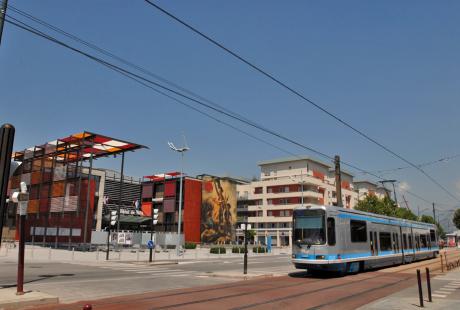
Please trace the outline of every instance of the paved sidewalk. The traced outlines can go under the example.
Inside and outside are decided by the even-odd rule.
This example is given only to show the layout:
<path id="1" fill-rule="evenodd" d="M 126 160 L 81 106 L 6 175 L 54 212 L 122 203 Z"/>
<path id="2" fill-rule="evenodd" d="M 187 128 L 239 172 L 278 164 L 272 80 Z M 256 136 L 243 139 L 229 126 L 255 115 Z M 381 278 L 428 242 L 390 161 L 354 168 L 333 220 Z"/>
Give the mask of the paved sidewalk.
<path id="1" fill-rule="evenodd" d="M 456 269 L 442 274 L 431 279 L 432 294 L 433 302 L 428 302 L 428 295 L 425 276 L 423 273 L 422 277 L 422 282 L 424 301 L 424 307 L 427 309 L 431 309 L 456 310 L 460 309 L 460 269 Z M 421 309 L 419 301 L 418 287 L 415 281 L 415 285 L 402 291 L 378 300 L 374 302 L 359 308 L 361 310 L 386 310 L 390 309 L 401 310 L 410 310 Z"/>
<path id="2" fill-rule="evenodd" d="M 25 263 L 36 262 L 56 261 L 63 262 L 74 262 L 78 263 L 95 262 L 105 262 L 106 254 L 102 249 L 99 251 L 86 252 L 61 249 L 46 248 L 35 245 L 26 245 L 25 254 Z M 209 254 L 209 248 L 199 248 L 192 250 L 186 250 L 183 255 L 177 256 L 175 250 L 155 252 L 153 257 L 154 261 L 186 261 L 216 259 L 222 259 L 236 257 L 243 257 L 243 254 L 231 253 L 231 249 L 225 254 Z M 111 261 L 147 262 L 149 257 L 149 250 L 124 249 L 120 252 L 110 251 L 109 255 Z M 6 261 L 17 260 L 18 254 L 18 248 L 10 248 L 2 247 L 0 250 L 0 261 Z M 254 257 L 260 257 L 278 255 L 290 255 L 291 248 L 274 248 L 272 253 L 260 254 L 249 252 L 247 256 Z"/>
<path id="3" fill-rule="evenodd" d="M 16 295 L 16 288 L 5 288 L 0 290 L 0 310 L 17 309 L 22 309 L 26 307 L 30 307 L 34 306 L 43 305 L 58 304 L 58 297 L 47 294 L 37 291 L 26 291 L 24 295 Z"/>

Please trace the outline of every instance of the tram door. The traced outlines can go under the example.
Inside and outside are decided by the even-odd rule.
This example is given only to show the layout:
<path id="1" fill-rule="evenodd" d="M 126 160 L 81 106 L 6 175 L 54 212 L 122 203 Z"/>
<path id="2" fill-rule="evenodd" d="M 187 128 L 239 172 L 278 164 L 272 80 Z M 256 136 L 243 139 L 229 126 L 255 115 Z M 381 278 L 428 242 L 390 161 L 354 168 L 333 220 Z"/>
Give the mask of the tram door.
<path id="1" fill-rule="evenodd" d="M 369 233 L 370 239 L 370 245 L 371 255 L 374 256 L 378 255 L 378 249 L 377 236 L 377 232 L 374 232 L 370 231 Z"/>

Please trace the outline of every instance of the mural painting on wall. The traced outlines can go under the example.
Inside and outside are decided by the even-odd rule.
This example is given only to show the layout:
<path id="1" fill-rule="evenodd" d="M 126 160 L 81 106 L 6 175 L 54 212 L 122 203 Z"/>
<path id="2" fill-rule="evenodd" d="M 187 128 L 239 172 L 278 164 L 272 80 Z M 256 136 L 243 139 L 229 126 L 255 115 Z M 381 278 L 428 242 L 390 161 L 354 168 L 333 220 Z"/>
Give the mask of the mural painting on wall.
<path id="1" fill-rule="evenodd" d="M 205 243 L 224 243 L 232 241 L 234 238 L 236 218 L 236 185 L 229 180 L 208 176 L 203 177 L 202 204 L 201 213 L 201 240 Z"/>

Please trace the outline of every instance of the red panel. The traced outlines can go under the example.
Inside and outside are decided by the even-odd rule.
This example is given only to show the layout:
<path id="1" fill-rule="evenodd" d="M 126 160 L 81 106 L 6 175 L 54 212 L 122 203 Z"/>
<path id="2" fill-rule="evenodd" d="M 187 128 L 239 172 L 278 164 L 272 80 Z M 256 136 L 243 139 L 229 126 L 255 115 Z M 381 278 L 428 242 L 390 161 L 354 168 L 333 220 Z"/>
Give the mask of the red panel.
<path id="1" fill-rule="evenodd" d="M 141 209 L 144 215 L 145 216 L 149 216 L 149 217 L 151 216 L 152 204 L 151 202 L 143 202 L 141 206 Z"/>
<path id="2" fill-rule="evenodd" d="M 184 210 L 183 217 L 185 241 L 188 242 L 201 243 L 201 238 L 200 226 L 201 220 L 202 188 L 202 182 L 198 180 L 185 179 L 184 194 Z"/>
<path id="3" fill-rule="evenodd" d="M 164 196 L 167 197 L 175 196 L 176 194 L 176 181 L 167 181 L 169 182 L 165 182 L 165 187 Z"/>

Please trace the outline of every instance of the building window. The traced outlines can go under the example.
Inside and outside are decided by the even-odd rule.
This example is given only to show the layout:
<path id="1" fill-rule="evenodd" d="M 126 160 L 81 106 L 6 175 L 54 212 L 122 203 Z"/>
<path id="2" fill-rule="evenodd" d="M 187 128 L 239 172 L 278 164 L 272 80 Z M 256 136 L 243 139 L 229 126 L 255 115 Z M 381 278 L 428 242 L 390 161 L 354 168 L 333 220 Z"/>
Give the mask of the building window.
<path id="1" fill-rule="evenodd" d="M 268 211 L 267 214 L 267 216 L 273 216 L 273 211 Z"/>
<path id="2" fill-rule="evenodd" d="M 380 250 L 383 251 L 391 251 L 392 249 L 391 234 L 389 233 L 380 232 L 379 234 L 380 246 Z"/>
<path id="3" fill-rule="evenodd" d="M 267 199 L 267 204 L 269 205 L 273 205 L 273 199 Z"/>
<path id="4" fill-rule="evenodd" d="M 351 242 L 365 242 L 367 241 L 367 237 L 366 222 L 362 221 L 350 220 L 350 222 Z"/>
<path id="5" fill-rule="evenodd" d="M 273 193 L 273 188 L 271 187 L 267 187 L 267 193 Z"/>
<path id="6" fill-rule="evenodd" d="M 262 192 L 262 187 L 256 187 L 254 190 L 254 194 L 261 194 Z"/>
<path id="7" fill-rule="evenodd" d="M 271 228 L 276 228 L 276 223 L 272 223 L 270 224 Z"/>

